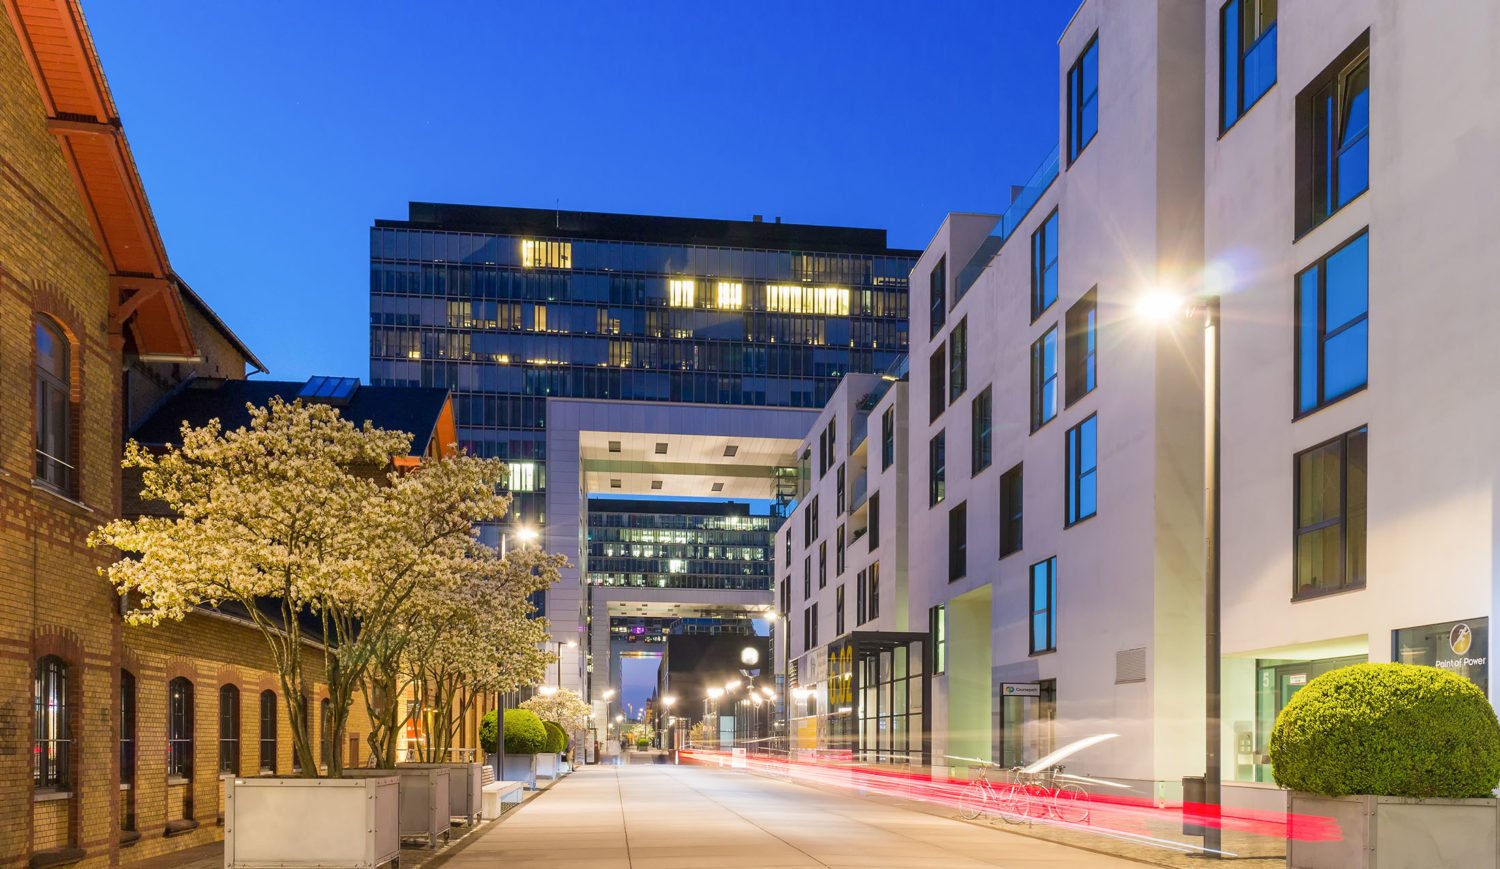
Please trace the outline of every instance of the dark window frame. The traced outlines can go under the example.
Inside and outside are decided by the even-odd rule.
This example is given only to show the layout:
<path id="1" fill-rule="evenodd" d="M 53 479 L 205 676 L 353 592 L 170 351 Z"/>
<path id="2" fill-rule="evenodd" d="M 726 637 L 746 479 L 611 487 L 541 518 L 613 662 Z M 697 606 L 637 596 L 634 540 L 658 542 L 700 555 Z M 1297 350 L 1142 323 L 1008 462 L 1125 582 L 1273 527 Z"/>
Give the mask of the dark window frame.
<path id="1" fill-rule="evenodd" d="M 867 595 L 868 619 L 873 621 L 879 617 L 880 609 L 880 597 L 879 592 L 880 578 L 879 561 L 872 561 L 865 572 L 869 590 Z"/>
<path id="2" fill-rule="evenodd" d="M 1034 434 L 1058 416 L 1057 390 L 1059 349 L 1058 344 L 1058 325 L 1054 323 L 1031 344 L 1030 411 L 1030 433 Z M 1046 342 L 1050 336 L 1052 343 L 1052 367 L 1049 376 L 1044 370 L 1046 354 Z M 1051 414 L 1046 416 L 1044 393 L 1050 387 L 1052 391 Z"/>
<path id="3" fill-rule="evenodd" d="M 1029 656 L 1033 656 L 1055 653 L 1057 649 L 1057 614 L 1056 607 L 1057 585 L 1057 556 L 1053 556 L 1031 564 L 1028 570 L 1028 587 L 1029 609 L 1028 625 L 1029 643 Z M 1045 599 L 1038 606 L 1037 593 L 1037 572 L 1038 567 L 1045 567 Z M 1039 644 L 1036 628 L 1036 620 L 1039 615 L 1045 615 L 1046 635 Z"/>
<path id="4" fill-rule="evenodd" d="M 33 671 L 34 691 L 33 787 L 36 792 L 71 792 L 73 784 L 73 742 L 71 738 L 73 706 L 71 693 L 72 689 L 68 663 L 56 655 L 46 655 L 36 660 Z"/>
<path id="5" fill-rule="evenodd" d="M 259 693 L 259 717 L 260 723 L 259 746 L 259 771 L 263 774 L 275 774 L 277 769 L 278 755 L 277 707 L 279 702 L 273 689 L 266 689 Z"/>
<path id="6" fill-rule="evenodd" d="M 1292 603 L 1365 589 L 1368 582 L 1368 447 L 1369 425 L 1362 425 L 1297 452 L 1292 459 L 1294 476 L 1292 514 L 1293 520 Z M 1337 517 L 1303 525 L 1301 516 L 1302 472 L 1302 458 L 1335 444 L 1339 445 L 1339 503 Z M 1310 590 L 1304 591 L 1299 581 L 1300 561 L 1298 546 L 1301 538 L 1335 526 L 1339 526 L 1340 574 L 1339 584 L 1335 587 L 1307 586 Z M 1355 436 L 1363 436 L 1365 484 L 1363 527 L 1358 531 L 1365 550 L 1365 572 L 1355 581 L 1351 581 L 1349 558 L 1351 543 L 1349 481 L 1350 439 Z"/>
<path id="7" fill-rule="evenodd" d="M 818 589 L 826 588 L 828 575 L 827 570 L 827 541 L 819 541 L 818 560 Z"/>
<path id="8" fill-rule="evenodd" d="M 987 386 L 971 400 L 971 477 L 976 476 L 993 464 L 993 395 L 992 386 Z"/>
<path id="9" fill-rule="evenodd" d="M 1096 30 L 1078 54 L 1067 75 L 1067 132 L 1068 140 L 1067 155 L 1069 168 L 1080 158 L 1088 146 L 1097 136 L 1100 127 L 1099 112 L 1099 93 L 1100 75 L 1098 45 L 1100 36 Z M 1083 94 L 1083 65 L 1090 52 L 1093 52 L 1093 89 L 1091 93 Z M 1093 110 L 1094 128 L 1086 139 L 1082 139 L 1082 121 L 1090 102 Z"/>
<path id="10" fill-rule="evenodd" d="M 1280 51 L 1276 43 L 1280 11 L 1269 25 L 1265 26 L 1250 44 L 1246 44 L 1247 24 L 1266 0 L 1226 0 L 1219 10 L 1219 137 L 1223 137 L 1274 88 L 1279 79 L 1279 57 L 1273 66 L 1271 79 L 1263 91 L 1246 102 L 1246 59 L 1269 43 L 1272 52 Z M 1233 69 L 1233 107 L 1228 103 L 1230 79 L 1226 72 Z M 1230 47 L 1231 29 L 1228 25 L 1233 16 L 1232 30 L 1234 45 Z"/>
<path id="11" fill-rule="evenodd" d="M 929 422 L 934 422 L 939 419 L 948 405 L 946 400 L 947 352 L 947 344 L 939 344 L 934 352 L 929 358 L 928 382 L 929 392 Z"/>
<path id="12" fill-rule="evenodd" d="M 950 333 L 948 343 L 948 391 L 947 404 L 952 405 L 967 391 L 967 317 L 965 316 L 955 325 Z"/>
<path id="13" fill-rule="evenodd" d="M 241 721 L 240 692 L 237 686 L 231 683 L 222 685 L 219 690 L 219 772 L 238 776 L 240 772 L 240 753 Z"/>
<path id="14" fill-rule="evenodd" d="M 1031 236 L 1031 322 L 1035 322 L 1055 304 L 1060 296 L 1060 209 L 1056 206 L 1038 225 Z M 1050 270 L 1054 275 L 1051 290 L 1051 298 L 1047 298 L 1047 275 Z"/>
<path id="15" fill-rule="evenodd" d="M 869 508 L 867 518 L 867 551 L 873 551 L 880 546 L 880 492 L 872 492 L 868 500 Z"/>
<path id="16" fill-rule="evenodd" d="M 894 462 L 895 444 L 895 425 L 894 406 L 888 406 L 882 415 L 882 470 L 889 469 Z"/>
<path id="17" fill-rule="evenodd" d="M 1369 321 L 1369 285 L 1368 240 L 1370 228 L 1366 226 L 1296 273 L 1293 278 L 1294 320 L 1293 420 L 1298 420 L 1366 390 L 1369 378 L 1369 337 L 1366 329 L 1365 350 L 1365 380 L 1360 384 L 1331 396 L 1326 393 L 1326 348 L 1328 341 Z M 1366 276 L 1364 313 L 1341 324 L 1331 332 L 1326 329 L 1328 264 L 1331 259 L 1362 239 L 1366 240 Z M 1317 273 L 1317 322 L 1315 332 L 1317 372 L 1315 376 L 1316 402 L 1304 409 L 1302 391 L 1304 338 L 1303 319 L 1303 278 L 1315 269 Z"/>
<path id="18" fill-rule="evenodd" d="M 1086 292 L 1064 314 L 1064 407 L 1070 407 L 1097 389 L 1098 312 L 1097 285 Z"/>
<path id="19" fill-rule="evenodd" d="M 1071 527 L 1098 515 L 1098 413 L 1089 415 L 1067 430 L 1065 440 L 1065 527 Z M 1086 470 L 1082 467 L 1082 446 L 1084 427 L 1092 423 L 1094 461 L 1092 466 Z M 1094 501 L 1092 512 L 1082 513 L 1082 499 L 1083 479 L 1093 477 Z"/>
<path id="20" fill-rule="evenodd" d="M 178 676 L 169 682 L 167 693 L 167 773 L 169 781 L 176 779 L 192 781 L 194 776 L 195 723 L 194 718 L 194 684 L 185 677 Z"/>
<path id="21" fill-rule="evenodd" d="M 963 501 L 949 509 L 948 518 L 948 579 L 949 583 L 965 579 L 967 574 L 967 502 Z"/>
<path id="22" fill-rule="evenodd" d="M 77 411 L 73 402 L 73 386 L 75 379 L 76 354 L 66 330 L 54 319 L 39 313 L 33 319 L 33 382 L 34 474 L 37 482 L 69 497 L 76 495 L 78 482 L 78 458 L 74 417 Z M 41 332 L 45 334 L 56 349 L 52 356 L 61 372 L 53 371 L 50 365 L 45 365 L 41 345 Z"/>
<path id="23" fill-rule="evenodd" d="M 125 669 L 120 669 L 120 705 L 121 719 L 119 735 L 120 765 L 120 784 L 134 785 L 137 772 L 137 733 L 138 729 L 137 710 L 138 699 L 136 678 L 132 672 Z"/>
<path id="24" fill-rule="evenodd" d="M 846 527 L 843 523 L 836 528 L 835 540 L 836 544 L 835 561 L 835 576 L 842 576 L 846 569 Z"/>
<path id="25" fill-rule="evenodd" d="M 835 590 L 835 637 L 842 636 L 845 632 L 845 613 L 846 605 L 845 590 L 846 584 L 840 583 Z"/>
<path id="26" fill-rule="evenodd" d="M 929 274 L 930 338 L 936 336 L 945 325 L 947 308 L 946 298 L 947 284 L 946 253 L 940 259 Z"/>
<path id="27" fill-rule="evenodd" d="M 934 507 L 946 498 L 946 444 L 945 431 L 941 430 L 929 440 L 928 461 L 929 497 L 929 508 Z"/>
<path id="28" fill-rule="evenodd" d="M 1003 559 L 1022 550 L 1024 537 L 1024 478 L 1023 463 L 1018 463 L 1002 474 L 1000 479 L 999 558 Z"/>
<path id="29" fill-rule="evenodd" d="M 931 668 L 934 675 L 946 673 L 947 628 L 946 619 L 946 603 L 940 603 L 929 608 L 929 640 L 928 644 L 931 649 Z"/>
<path id="30" fill-rule="evenodd" d="M 1340 203 L 1338 156 L 1363 143 L 1367 148 L 1370 140 L 1370 123 L 1347 145 L 1340 140 L 1345 139 L 1350 80 L 1363 71 L 1368 112 L 1373 114 L 1373 104 L 1370 100 L 1370 33 L 1367 29 L 1298 93 L 1295 105 L 1295 198 L 1294 243 L 1368 192 L 1370 162 L 1366 150 L 1365 185 L 1357 190 L 1350 190 L 1346 200 Z M 1332 117 L 1325 111 L 1331 105 Z"/>

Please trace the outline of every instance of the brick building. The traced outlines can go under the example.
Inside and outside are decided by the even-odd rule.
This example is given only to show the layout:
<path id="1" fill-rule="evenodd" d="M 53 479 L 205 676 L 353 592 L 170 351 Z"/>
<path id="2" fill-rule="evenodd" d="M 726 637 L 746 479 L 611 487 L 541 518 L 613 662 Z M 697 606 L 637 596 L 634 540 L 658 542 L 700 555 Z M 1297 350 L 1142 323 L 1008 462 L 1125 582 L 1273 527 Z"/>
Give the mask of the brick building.
<path id="1" fill-rule="evenodd" d="M 109 557 L 84 545 L 93 528 L 137 507 L 119 468 L 123 436 L 176 428 L 216 403 L 296 396 L 306 385 L 245 380 L 247 368 L 266 371 L 258 359 L 172 270 L 76 0 L 6 0 L 0 20 L 0 868 L 124 865 L 221 838 L 222 774 L 293 773 L 292 737 L 266 643 L 257 630 L 227 611 L 201 611 L 178 623 L 147 629 L 123 625 L 118 595 L 98 573 Z M 451 406 L 443 390 L 403 390 L 402 400 L 367 388 L 361 398 L 371 409 L 346 408 L 346 415 L 416 432 L 415 456 L 456 442 Z M 358 701 L 347 726 L 356 743 L 335 748 L 356 764 L 369 754 L 357 742 L 369 727 Z M 477 742 L 477 720 L 464 742 Z"/>

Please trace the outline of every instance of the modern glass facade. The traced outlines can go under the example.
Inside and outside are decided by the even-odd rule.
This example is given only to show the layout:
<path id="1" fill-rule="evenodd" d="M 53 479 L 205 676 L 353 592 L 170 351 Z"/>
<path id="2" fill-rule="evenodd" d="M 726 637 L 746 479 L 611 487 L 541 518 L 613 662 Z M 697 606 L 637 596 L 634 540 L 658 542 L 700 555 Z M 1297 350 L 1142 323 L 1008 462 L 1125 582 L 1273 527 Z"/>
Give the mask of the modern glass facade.
<path id="1" fill-rule="evenodd" d="M 589 500 L 587 580 L 592 586 L 770 591 L 772 583 L 775 534 L 783 520 L 772 515 L 752 515 L 745 503 L 680 502 L 659 500 L 593 499 Z"/>
<path id="2" fill-rule="evenodd" d="M 407 221 L 378 220 L 371 232 L 371 382 L 378 385 L 430 385 L 452 389 L 461 445 L 475 453 L 511 462 L 512 520 L 544 523 L 546 397 L 565 397 L 817 408 L 824 405 L 845 372 L 883 372 L 907 347 L 908 275 L 918 252 L 886 248 L 885 231 L 770 223 L 411 203 Z"/>

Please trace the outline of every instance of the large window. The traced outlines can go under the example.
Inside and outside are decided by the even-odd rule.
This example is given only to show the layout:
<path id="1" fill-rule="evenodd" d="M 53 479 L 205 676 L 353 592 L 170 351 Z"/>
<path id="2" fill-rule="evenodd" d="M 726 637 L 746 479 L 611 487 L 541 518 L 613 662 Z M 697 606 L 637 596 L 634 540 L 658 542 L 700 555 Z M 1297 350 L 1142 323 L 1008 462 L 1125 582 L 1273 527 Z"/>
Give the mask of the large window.
<path id="1" fill-rule="evenodd" d="M 952 330 L 948 344 L 949 350 L 948 402 L 953 404 L 967 389 L 967 318 L 965 317 Z"/>
<path id="2" fill-rule="evenodd" d="M 1277 45 L 1276 38 L 1277 0 L 1229 0 L 1220 10 L 1221 131 L 1226 131 L 1268 91 L 1277 79 Z"/>
<path id="3" fill-rule="evenodd" d="M 1058 211 L 1054 210 L 1033 233 L 1031 251 L 1031 313 L 1033 322 L 1056 301 L 1058 294 L 1059 222 Z"/>
<path id="4" fill-rule="evenodd" d="M 882 470 L 888 469 L 894 462 L 894 447 L 895 427 L 894 406 L 887 408 L 882 415 L 881 466 Z"/>
<path id="5" fill-rule="evenodd" d="M 1368 356 L 1368 231 L 1361 233 L 1297 275 L 1297 401 L 1296 414 L 1300 415 L 1325 406 L 1363 388 L 1367 382 Z"/>
<path id="6" fill-rule="evenodd" d="M 73 492 L 75 464 L 72 448 L 71 389 L 71 352 L 62 330 L 49 320 L 40 317 L 34 322 L 35 388 L 35 473 L 38 480 L 66 493 Z"/>
<path id="7" fill-rule="evenodd" d="M 929 360 L 929 401 L 930 421 L 934 421 L 939 418 L 947 405 L 945 387 L 946 372 L 945 349 L 943 345 L 939 345 Z"/>
<path id="8" fill-rule="evenodd" d="M 1097 418 L 1095 414 L 1067 431 L 1066 443 L 1066 525 L 1072 525 L 1095 515 L 1097 511 Z"/>
<path id="9" fill-rule="evenodd" d="M 33 781 L 35 789 L 66 791 L 70 786 L 70 727 L 68 693 L 68 667 L 59 657 L 45 656 L 36 663 L 34 694 L 35 747 L 33 753 Z"/>
<path id="10" fill-rule="evenodd" d="M 929 506 L 934 506 L 944 500 L 946 494 L 945 445 L 945 432 L 940 432 L 929 442 Z"/>
<path id="11" fill-rule="evenodd" d="M 1056 607 L 1056 556 L 1031 565 L 1030 572 L 1030 654 L 1055 651 L 1057 622 Z"/>
<path id="12" fill-rule="evenodd" d="M 120 686 L 121 720 L 119 736 L 120 762 L 120 784 L 134 784 L 136 776 L 137 736 L 136 709 L 137 705 L 136 688 L 136 679 L 129 670 L 120 670 Z"/>
<path id="13" fill-rule="evenodd" d="M 1065 319 L 1066 334 L 1065 345 L 1065 400 L 1070 406 L 1096 388 L 1097 318 L 1097 287 L 1090 290 L 1068 310 Z"/>
<path id="14" fill-rule="evenodd" d="M 1022 464 L 1017 464 L 1002 475 L 1000 482 L 1000 505 L 999 556 L 1003 558 L 1022 549 L 1023 514 L 1023 485 Z"/>
<path id="15" fill-rule="evenodd" d="M 277 726 L 277 699 L 274 691 L 268 689 L 261 692 L 259 696 L 259 719 L 260 725 L 259 748 L 259 768 L 262 773 L 275 773 L 277 768 L 278 737 Z"/>
<path id="16" fill-rule="evenodd" d="M 1079 157 L 1098 131 L 1098 38 L 1096 34 L 1089 42 L 1068 72 L 1068 156 L 1070 164 Z"/>
<path id="17" fill-rule="evenodd" d="M 952 582 L 965 577 L 967 569 L 967 525 L 966 502 L 962 502 L 950 509 L 948 535 L 948 580 Z"/>
<path id="18" fill-rule="evenodd" d="M 1031 346 L 1030 430 L 1034 433 L 1057 415 L 1057 327 L 1053 326 Z"/>
<path id="19" fill-rule="evenodd" d="M 929 639 L 933 656 L 933 669 L 934 675 L 944 673 L 946 669 L 946 607 L 943 603 L 929 608 Z"/>
<path id="20" fill-rule="evenodd" d="M 987 387 L 971 401 L 971 475 L 977 474 L 985 469 L 991 464 L 993 455 L 992 440 L 993 413 L 992 398 L 992 387 Z"/>
<path id="21" fill-rule="evenodd" d="M 1365 586 L 1366 581 L 1367 469 L 1367 428 L 1362 427 L 1298 454 L 1295 463 L 1296 508 L 1294 600 Z"/>
<path id="22" fill-rule="evenodd" d="M 235 685 L 223 685 L 219 693 L 219 772 L 238 775 L 240 770 L 240 742 L 241 726 L 240 693 Z"/>
<path id="23" fill-rule="evenodd" d="M 946 257 L 942 256 L 929 275 L 930 303 L 930 336 L 936 336 L 945 324 L 946 310 Z"/>
<path id="24" fill-rule="evenodd" d="M 1298 95 L 1296 110 L 1297 183 L 1297 233 L 1305 233 L 1369 188 L 1370 63 L 1367 31 Z"/>
<path id="25" fill-rule="evenodd" d="M 167 771 L 169 778 L 192 779 L 193 773 L 194 735 L 193 684 L 184 677 L 177 677 L 170 681 L 168 688 L 168 713 L 167 730 L 168 766 Z"/>

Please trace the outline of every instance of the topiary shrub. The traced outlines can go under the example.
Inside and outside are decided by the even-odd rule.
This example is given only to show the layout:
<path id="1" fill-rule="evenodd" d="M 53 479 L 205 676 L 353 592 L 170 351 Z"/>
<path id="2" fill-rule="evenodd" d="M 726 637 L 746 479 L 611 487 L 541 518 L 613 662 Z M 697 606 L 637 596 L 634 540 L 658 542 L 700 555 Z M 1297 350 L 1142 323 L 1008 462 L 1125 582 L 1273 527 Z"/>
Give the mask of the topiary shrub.
<path id="1" fill-rule="evenodd" d="M 560 753 L 566 750 L 567 744 L 567 735 L 558 724 L 547 720 L 544 724 L 547 736 L 546 744 L 544 749 L 545 753 Z"/>
<path id="2" fill-rule="evenodd" d="M 1500 781 L 1500 722 L 1483 693 L 1468 680 L 1438 668 L 1400 664 L 1361 664 L 1338 669 L 1315 678 L 1293 696 L 1276 720 L 1268 746 L 1276 783 L 1285 788 L 1329 796 L 1356 794 L 1421 798 L 1456 798 L 1489 797 Z"/>
<path id="3" fill-rule="evenodd" d="M 498 738 L 498 718 L 496 710 L 491 710 L 482 717 L 479 730 L 479 740 L 482 751 L 488 754 L 496 753 Z"/>
<path id="4" fill-rule="evenodd" d="M 533 755 L 543 751 L 547 742 L 547 735 L 541 719 L 533 712 L 523 709 L 509 709 L 504 712 L 504 745 L 507 754 L 526 754 Z"/>

